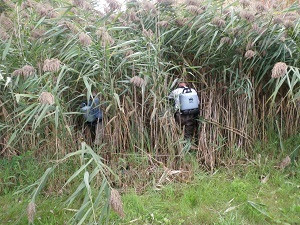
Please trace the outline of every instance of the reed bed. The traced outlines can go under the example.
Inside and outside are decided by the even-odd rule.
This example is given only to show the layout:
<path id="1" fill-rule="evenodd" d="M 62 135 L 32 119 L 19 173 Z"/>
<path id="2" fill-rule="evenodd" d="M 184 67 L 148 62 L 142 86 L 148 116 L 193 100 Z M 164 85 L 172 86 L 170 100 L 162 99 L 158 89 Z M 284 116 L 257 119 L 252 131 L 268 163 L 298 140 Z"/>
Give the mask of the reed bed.
<path id="1" fill-rule="evenodd" d="M 130 159 L 129 155 L 137 155 L 147 162 L 141 165 L 152 165 L 152 159 L 170 168 L 179 169 L 186 166 L 182 159 L 189 151 L 196 151 L 198 163 L 211 170 L 232 157 L 252 157 L 252 145 L 258 140 L 266 141 L 266 129 L 276 128 L 276 120 L 282 136 L 287 136 L 299 131 L 300 117 L 299 28 L 299 4 L 295 3 L 283 8 L 277 3 L 263 5 L 258 1 L 183 1 L 179 3 L 163 0 L 156 2 L 128 2 L 123 12 L 115 1 L 107 1 L 107 7 L 104 14 L 94 9 L 92 1 L 42 1 L 26 0 L 20 1 L 4 1 L 1 6 L 0 48 L 2 52 L 0 70 L 0 155 L 8 157 L 32 149 L 38 156 L 47 154 L 56 159 L 81 148 L 83 138 L 88 144 L 93 145 L 84 133 L 84 122 L 79 112 L 79 104 L 96 92 L 99 96 L 104 115 L 101 145 L 94 145 L 93 150 L 112 166 L 122 158 L 128 166 L 137 166 Z M 201 113 L 199 131 L 192 146 L 185 140 L 173 117 L 172 107 L 166 97 L 176 84 L 176 79 L 186 80 L 199 92 Z"/>

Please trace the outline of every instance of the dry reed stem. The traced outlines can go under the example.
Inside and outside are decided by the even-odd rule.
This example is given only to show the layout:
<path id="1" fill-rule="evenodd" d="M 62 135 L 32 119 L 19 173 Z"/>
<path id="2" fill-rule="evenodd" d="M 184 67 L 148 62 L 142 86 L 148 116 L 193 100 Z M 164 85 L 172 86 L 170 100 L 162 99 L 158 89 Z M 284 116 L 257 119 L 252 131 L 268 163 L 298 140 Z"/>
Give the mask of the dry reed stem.
<path id="1" fill-rule="evenodd" d="M 287 69 L 288 67 L 285 63 L 281 62 L 279 62 L 275 64 L 272 70 L 272 73 L 271 77 L 274 78 L 278 78 L 283 76 L 287 73 Z"/>
<path id="2" fill-rule="evenodd" d="M 117 190 L 112 188 L 111 191 L 109 203 L 110 202 L 111 209 L 112 208 L 120 217 L 124 218 L 125 216 L 122 203 L 121 197 L 118 191 Z"/>
<path id="3" fill-rule="evenodd" d="M 40 103 L 45 104 L 53 105 L 54 103 L 54 97 L 51 93 L 47 92 L 42 92 L 39 98 Z"/>

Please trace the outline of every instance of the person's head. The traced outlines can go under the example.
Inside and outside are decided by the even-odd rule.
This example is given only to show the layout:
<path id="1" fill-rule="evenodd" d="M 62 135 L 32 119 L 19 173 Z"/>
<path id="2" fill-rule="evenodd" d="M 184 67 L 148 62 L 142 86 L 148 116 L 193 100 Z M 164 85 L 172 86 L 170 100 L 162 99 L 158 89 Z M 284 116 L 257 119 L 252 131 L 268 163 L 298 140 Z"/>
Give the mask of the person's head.
<path id="1" fill-rule="evenodd" d="M 187 83 L 183 82 L 179 82 L 181 83 L 178 83 L 178 88 L 180 88 L 187 87 Z"/>

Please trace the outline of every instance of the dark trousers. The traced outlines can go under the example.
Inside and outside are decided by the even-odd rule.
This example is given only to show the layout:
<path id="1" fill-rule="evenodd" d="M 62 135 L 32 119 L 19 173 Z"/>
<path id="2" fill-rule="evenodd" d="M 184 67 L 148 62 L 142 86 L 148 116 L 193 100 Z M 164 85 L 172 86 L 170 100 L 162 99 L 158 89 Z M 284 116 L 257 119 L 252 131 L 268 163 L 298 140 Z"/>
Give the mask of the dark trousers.
<path id="1" fill-rule="evenodd" d="M 197 121 L 199 114 L 180 114 L 180 112 L 176 112 L 174 116 L 175 116 L 175 121 L 182 127 L 184 127 L 184 137 L 187 138 L 192 138 L 194 135 L 197 129 L 198 125 L 198 121 Z"/>
<path id="2" fill-rule="evenodd" d="M 92 122 L 86 122 L 86 123 L 89 128 L 91 136 L 92 142 L 93 142 L 95 141 L 96 133 L 97 124 L 100 122 L 101 122 L 101 120 L 99 121 L 100 120 L 96 120 Z"/>

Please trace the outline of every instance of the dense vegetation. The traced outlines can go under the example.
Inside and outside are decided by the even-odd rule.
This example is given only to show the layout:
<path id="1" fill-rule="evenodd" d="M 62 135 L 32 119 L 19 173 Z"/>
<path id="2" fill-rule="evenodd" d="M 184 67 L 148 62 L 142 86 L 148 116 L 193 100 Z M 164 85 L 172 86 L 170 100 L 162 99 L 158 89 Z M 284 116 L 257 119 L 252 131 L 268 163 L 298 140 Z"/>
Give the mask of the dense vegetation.
<path id="1" fill-rule="evenodd" d="M 71 222 L 102 221 L 108 219 L 109 205 L 122 216 L 123 211 L 118 191 L 112 188 L 134 184 L 135 178 L 148 177 L 153 173 L 154 179 L 160 179 L 161 173 L 152 172 L 158 167 L 167 176 L 193 170 L 190 161 L 185 158 L 192 155 L 196 163 L 212 172 L 219 166 L 236 164 L 236 160 L 244 160 L 256 157 L 256 149 L 264 149 L 269 157 L 276 157 L 279 151 L 269 148 L 274 136 L 279 139 L 280 153 L 284 152 L 288 163 L 297 159 L 298 146 L 296 141 L 291 149 L 286 149 L 282 139 L 298 134 L 300 123 L 300 77 L 299 68 L 300 62 L 299 5 L 295 3 L 286 8 L 278 3 L 263 4 L 259 1 L 206 1 L 188 0 L 182 3 L 174 3 L 170 0 L 160 0 L 156 3 L 130 1 L 122 11 L 115 0 L 107 1 L 107 7 L 104 13 L 95 10 L 92 2 L 78 0 L 70 1 L 57 0 L 43 1 L 26 0 L 16 1 L 3 0 L 0 4 L 0 47 L 1 51 L 0 80 L 0 155 L 6 158 L 32 151 L 37 160 L 46 157 L 54 161 L 41 178 L 30 187 L 34 189 L 28 209 L 29 220 L 33 220 L 36 198 L 49 178 L 71 162 L 76 172 L 56 181 L 62 191 L 69 191 L 70 184 L 79 185 L 68 200 L 69 204 L 82 200 Z M 199 91 L 201 107 L 201 123 L 196 140 L 192 142 L 186 141 L 174 120 L 172 108 L 166 98 L 178 78 L 187 81 Z M 91 143 L 86 133 L 83 119 L 79 112 L 79 104 L 90 97 L 94 92 L 99 96 L 104 114 L 104 128 L 97 143 Z M 136 173 L 126 174 L 129 169 Z M 184 180 L 193 175 L 187 174 Z"/>

